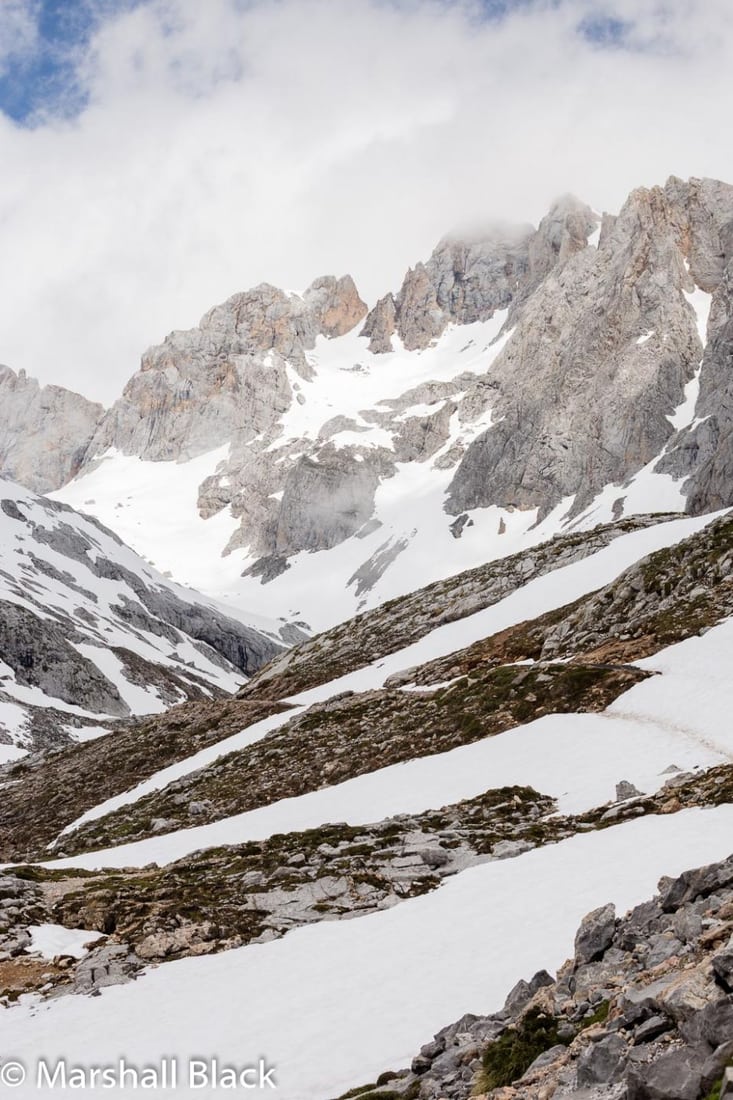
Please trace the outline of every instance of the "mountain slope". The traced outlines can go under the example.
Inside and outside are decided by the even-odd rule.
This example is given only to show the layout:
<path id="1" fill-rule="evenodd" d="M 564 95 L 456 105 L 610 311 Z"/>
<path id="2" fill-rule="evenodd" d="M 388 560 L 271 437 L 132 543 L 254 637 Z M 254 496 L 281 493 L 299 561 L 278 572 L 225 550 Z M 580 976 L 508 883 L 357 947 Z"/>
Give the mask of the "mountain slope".
<path id="1" fill-rule="evenodd" d="M 183 699 L 211 698 L 235 690 L 247 675 L 282 650 L 289 632 L 277 623 L 247 623 L 230 617 L 210 602 L 163 579 L 97 521 L 5 481 L 0 482 L 0 732 L 3 742 L 28 747 L 90 735 L 112 720 L 135 714 L 158 712 Z"/>
<path id="2" fill-rule="evenodd" d="M 270 616 L 266 622 L 222 608 L 166 580 L 97 521 L 9 484 L 0 484 L 0 716 L 8 743 L 0 752 L 0 859 L 7 862 L 0 877 L 0 1000 L 4 1049 L 19 1056 L 114 1062 L 120 1055 L 153 1064 L 163 1051 L 235 1063 L 266 1052 L 286 1100 L 325 1100 L 347 1090 L 379 1100 L 460 1100 L 483 1087 L 496 1100 L 622 1100 L 701 1100 L 728 1058 L 733 966 L 711 956 L 730 934 L 729 862 L 662 884 L 660 900 L 645 902 L 659 877 L 730 856 L 733 792 L 730 661 L 733 654 L 733 518 L 710 508 L 729 503 L 728 436 L 732 188 L 714 181 L 671 181 L 632 193 L 618 217 L 599 217 L 572 197 L 559 201 L 539 226 L 492 227 L 468 240 L 446 239 L 370 310 L 349 277 L 319 279 L 301 296 L 263 285 L 233 297 L 149 352 L 112 411 L 80 416 L 77 450 L 66 448 L 76 429 L 59 424 L 61 467 L 80 472 L 58 495 L 99 515 L 160 567 Z M 495 1076 L 497 1051 L 527 1039 L 529 1002 L 546 1013 L 542 1060 L 515 1089 L 526 1059 Z M 572 965 L 511 994 L 516 1010 L 499 1016 L 507 989 L 540 966 L 560 966 L 570 953 L 577 921 L 594 906 Z M 412 1061 L 420 1041 L 464 1012 L 459 1024 L 442 1033 Z M 642 907 L 619 925 L 608 904 Z M 300 618 L 328 629 L 305 639 Z M 389 1065 L 398 1073 L 362 1090 Z"/>
<path id="3" fill-rule="evenodd" d="M 486 567 L 364 615 L 351 627 L 309 641 L 256 677 L 241 699 L 188 702 L 98 741 L 5 766 L 0 821 L 0 857 L 41 859 L 43 866 L 6 870 L 0 888 L 18 899 L 0 931 L 7 989 L 45 992 L 4 1015 L 4 1036 L 21 1058 L 61 1048 L 75 1056 L 76 1035 L 92 1036 L 103 1060 L 124 1037 L 133 1056 L 149 1060 L 154 1046 L 186 1055 L 206 1050 L 236 1063 L 243 1024 L 276 1066 L 282 1095 L 296 1100 L 330 1098 L 391 1068 L 407 1067 L 424 1038 L 464 1012 L 497 1013 L 509 987 L 541 966 L 559 966 L 570 953 L 576 924 L 587 910 L 613 901 L 621 911 L 646 899 L 659 877 L 728 856 L 733 748 L 726 717 L 730 709 L 733 521 L 727 516 L 620 522 L 616 528 L 557 539 L 531 556 Z M 37 928 L 77 934 L 81 958 L 38 960 Z M 413 1097 L 456 1096 L 433 1058 L 424 1085 L 404 1075 Z M 477 1041 L 466 1090 L 474 1086 L 491 1033 Z M 95 791 L 77 779 L 91 770 L 99 777 Z M 588 1015 L 579 988 L 572 1012 Z M 139 1027 L 141 1013 L 155 1022 L 144 1035 Z M 102 991 L 94 1000 L 67 994 Z"/>

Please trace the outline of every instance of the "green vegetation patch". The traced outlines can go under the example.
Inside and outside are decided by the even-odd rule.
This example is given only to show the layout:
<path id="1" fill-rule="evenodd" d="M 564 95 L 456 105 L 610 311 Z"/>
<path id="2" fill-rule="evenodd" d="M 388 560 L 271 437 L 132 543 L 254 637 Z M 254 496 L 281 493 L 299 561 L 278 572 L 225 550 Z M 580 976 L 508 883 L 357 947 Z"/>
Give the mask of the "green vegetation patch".
<path id="1" fill-rule="evenodd" d="M 483 1092 L 510 1085 L 524 1074 L 537 1057 L 554 1046 L 565 1044 L 558 1034 L 558 1024 L 555 1018 L 547 1015 L 538 1008 L 531 1008 L 516 1028 L 510 1028 L 488 1047 L 483 1056 L 483 1068 L 476 1091 Z"/>

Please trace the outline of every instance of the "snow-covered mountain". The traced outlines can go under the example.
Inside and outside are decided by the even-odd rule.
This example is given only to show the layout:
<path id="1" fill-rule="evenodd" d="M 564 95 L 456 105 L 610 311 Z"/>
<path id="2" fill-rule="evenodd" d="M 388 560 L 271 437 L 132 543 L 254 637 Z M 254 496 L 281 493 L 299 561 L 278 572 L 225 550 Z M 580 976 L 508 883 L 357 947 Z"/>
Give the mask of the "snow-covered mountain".
<path id="1" fill-rule="evenodd" d="M 174 333 L 146 354 L 119 401 L 99 419 L 90 439 L 86 420 L 79 433 L 80 470 L 57 497 L 98 516 L 148 559 L 180 580 L 262 615 L 278 611 L 321 628 L 432 580 L 542 541 L 552 533 L 654 509 L 704 511 L 733 501 L 727 471 L 730 282 L 726 272 L 733 241 L 733 187 L 713 181 L 670 179 L 664 187 L 634 191 L 618 215 L 600 217 L 570 196 L 558 201 L 539 226 L 495 226 L 466 240 L 448 238 L 406 275 L 401 289 L 367 309 L 350 278 L 319 278 L 301 297 L 263 284 L 212 309 L 194 330 Z M 57 476 L 59 487 L 73 471 L 66 464 Z"/>
<path id="2" fill-rule="evenodd" d="M 109 722 L 126 716 L 160 712 L 185 699 L 208 698 L 235 691 L 249 675 L 298 637 L 298 630 L 276 622 L 237 619 L 207 599 L 164 579 L 97 521 L 0 479 L 0 755 L 14 755 L 9 745 L 23 749 L 98 735 Z"/>
<path id="3" fill-rule="evenodd" d="M 0 714 L 6 741 L 0 751 L 0 1004 L 4 1058 L 77 1064 L 156 1066 L 165 1051 L 181 1068 L 177 1096 L 200 1095 L 185 1075 L 192 1056 L 238 1066 L 266 1056 L 284 1100 L 469 1100 L 701 1100 L 715 1095 L 733 1050 L 732 811 L 733 502 L 731 353 L 733 302 L 733 187 L 715 181 L 670 179 L 665 187 L 634 191 L 617 217 L 600 216 L 573 198 L 559 200 L 539 226 L 495 226 L 469 240 L 446 239 L 370 310 L 349 277 L 319 279 L 301 296 L 264 285 L 235 296 L 149 352 L 111 411 L 0 373 L 2 462 L 20 479 L 59 486 L 52 500 L 0 483 Z M 41 753 L 50 730 L 72 742 Z M 31 1074 L 16 1095 L 38 1096 Z M 156 572 L 207 591 L 207 599 Z M 304 638 L 302 618 L 321 632 Z"/>

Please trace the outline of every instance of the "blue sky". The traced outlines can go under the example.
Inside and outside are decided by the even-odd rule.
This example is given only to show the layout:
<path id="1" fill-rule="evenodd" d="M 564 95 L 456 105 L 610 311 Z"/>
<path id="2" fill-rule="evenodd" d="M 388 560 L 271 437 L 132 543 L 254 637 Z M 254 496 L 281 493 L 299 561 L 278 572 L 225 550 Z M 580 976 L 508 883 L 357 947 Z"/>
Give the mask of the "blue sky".
<path id="1" fill-rule="evenodd" d="M 16 4 L 25 6 L 37 32 L 34 42 L 8 54 L 0 74 L 0 110 L 20 125 L 35 125 L 48 114 L 73 117 L 83 109 L 88 99 L 87 87 L 78 78 L 77 69 L 95 31 L 107 20 L 119 14 L 150 2 L 150 0 L 11 0 Z M 631 24 L 605 12 L 601 6 L 577 23 L 578 34 L 601 47 L 619 47 L 625 44 Z M 480 0 L 478 10 L 486 21 L 498 22 L 511 13 L 531 5 L 536 0 Z"/>
<path id="2" fill-rule="evenodd" d="M 7 56 L 4 72 L 0 73 L 0 109 L 15 121 L 26 122 L 45 110 L 75 113 L 82 109 L 86 101 L 86 91 L 77 83 L 76 72 L 79 59 L 87 47 L 92 33 L 105 18 L 144 2 L 142 0 L 32 0 L 25 5 L 38 34 L 30 49 L 20 49 Z"/>

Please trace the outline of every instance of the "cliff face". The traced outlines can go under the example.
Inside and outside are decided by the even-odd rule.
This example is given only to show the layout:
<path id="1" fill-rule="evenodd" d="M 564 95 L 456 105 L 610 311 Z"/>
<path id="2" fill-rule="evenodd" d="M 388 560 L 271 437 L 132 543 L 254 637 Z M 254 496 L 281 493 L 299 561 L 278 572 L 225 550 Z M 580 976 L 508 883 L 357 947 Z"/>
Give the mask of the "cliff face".
<path id="1" fill-rule="evenodd" d="M 658 455 L 676 432 L 670 419 L 684 398 L 684 386 L 691 381 L 703 355 L 697 315 L 687 299 L 696 288 L 717 295 L 724 279 L 726 229 L 733 214 L 733 187 L 671 180 L 664 189 L 634 191 L 617 218 L 605 220 L 597 250 L 582 249 L 550 272 L 516 315 L 514 335 L 491 372 L 496 392 L 494 426 L 474 442 L 460 465 L 450 491 L 449 511 L 457 512 L 494 503 L 509 503 L 546 512 L 565 497 L 574 497 L 573 511 L 581 511 L 606 484 L 621 484 Z M 717 302 L 711 325 L 716 334 L 720 328 L 721 309 Z"/>
<path id="2" fill-rule="evenodd" d="M 302 298 L 263 284 L 210 310 L 196 329 L 171 333 L 162 344 L 144 353 L 139 372 L 130 380 L 120 400 L 110 410 L 91 441 L 90 455 L 101 454 L 110 447 L 153 461 L 185 460 L 232 441 L 248 443 L 261 434 L 271 432 L 293 398 L 286 367 L 307 378 L 310 372 L 305 352 L 313 347 L 317 336 L 336 337 L 351 329 L 367 312 L 351 279 L 324 278 L 315 281 Z"/>
<path id="3" fill-rule="evenodd" d="M 46 492 L 57 488 L 76 476 L 103 410 L 101 405 L 90 402 L 80 395 L 56 386 L 40 387 L 37 381 L 27 378 L 23 371 L 16 374 L 8 367 L 0 366 L 0 473 L 38 492 Z"/>

